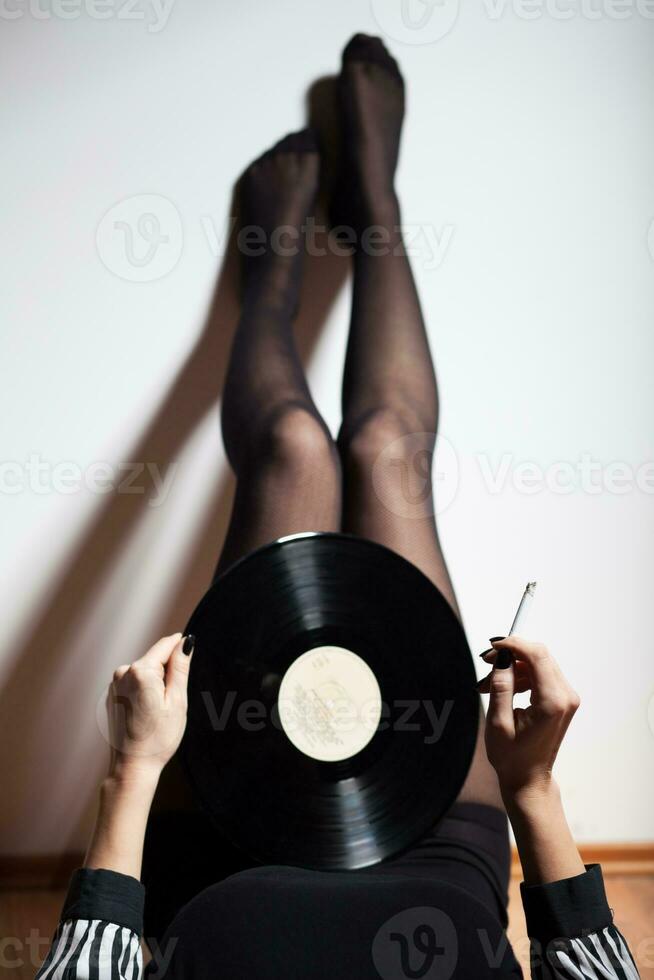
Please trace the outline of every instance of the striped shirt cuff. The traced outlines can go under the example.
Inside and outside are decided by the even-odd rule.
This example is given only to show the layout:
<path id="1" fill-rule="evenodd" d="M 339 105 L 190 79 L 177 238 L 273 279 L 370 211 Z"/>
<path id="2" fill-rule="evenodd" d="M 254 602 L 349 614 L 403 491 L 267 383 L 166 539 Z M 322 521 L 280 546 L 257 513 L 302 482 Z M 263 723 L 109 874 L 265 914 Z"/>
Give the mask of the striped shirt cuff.
<path id="1" fill-rule="evenodd" d="M 145 890 L 141 882 L 130 876 L 110 870 L 100 869 L 80 868 L 73 873 L 61 917 L 61 922 L 71 919 L 104 920 L 123 926 L 140 937 L 143 931 L 143 913 Z"/>
<path id="2" fill-rule="evenodd" d="M 520 884 L 522 901 L 524 906 L 528 935 L 546 945 L 552 940 L 563 937 L 570 938 L 601 931 L 612 923 L 612 914 L 607 902 L 601 868 L 599 864 L 586 865 L 586 873 L 550 883 L 534 885 Z"/>

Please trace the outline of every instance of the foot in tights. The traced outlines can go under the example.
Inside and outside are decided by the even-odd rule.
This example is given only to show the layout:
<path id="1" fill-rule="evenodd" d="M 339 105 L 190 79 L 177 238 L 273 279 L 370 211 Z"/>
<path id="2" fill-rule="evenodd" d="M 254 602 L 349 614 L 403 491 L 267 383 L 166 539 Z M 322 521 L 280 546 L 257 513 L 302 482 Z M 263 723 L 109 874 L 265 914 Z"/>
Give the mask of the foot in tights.
<path id="1" fill-rule="evenodd" d="M 307 129 L 285 137 L 251 164 L 241 178 L 240 193 L 242 231 L 249 227 L 249 235 L 242 240 L 244 301 L 267 304 L 293 314 L 297 304 L 302 269 L 303 247 L 302 230 L 315 199 L 319 174 L 319 153 L 313 134 Z"/>
<path id="2" fill-rule="evenodd" d="M 404 84 L 397 64 L 379 38 L 358 34 L 353 37 L 344 50 L 338 88 L 343 129 L 344 165 L 339 181 L 335 211 L 344 225 L 355 223 L 358 233 L 377 215 L 380 204 L 395 206 L 394 177 L 397 164 L 404 111 Z"/>

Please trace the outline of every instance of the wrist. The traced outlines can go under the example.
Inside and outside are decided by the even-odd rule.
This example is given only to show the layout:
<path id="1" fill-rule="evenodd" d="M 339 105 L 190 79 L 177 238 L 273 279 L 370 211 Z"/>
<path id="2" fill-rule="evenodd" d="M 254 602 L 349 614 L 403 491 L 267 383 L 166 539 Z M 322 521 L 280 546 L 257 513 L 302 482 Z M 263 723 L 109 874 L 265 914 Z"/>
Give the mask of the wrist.
<path id="1" fill-rule="evenodd" d="M 532 814 L 542 812 L 544 808 L 561 805 L 561 799 L 559 787 L 553 776 L 543 776 L 519 786 L 500 786 L 503 801 L 508 814 L 527 817 Z"/>
<path id="2" fill-rule="evenodd" d="M 157 783 L 155 771 L 130 769 L 111 772 L 100 784 L 99 805 L 94 832 L 84 862 L 86 867 L 119 872 L 138 879 L 140 875 L 144 835 Z"/>
<path id="3" fill-rule="evenodd" d="M 542 884 L 576 876 L 584 873 L 585 869 L 565 816 L 559 786 L 550 778 L 502 793 L 505 805 L 513 830 L 521 862 L 526 885 Z"/>
<path id="4" fill-rule="evenodd" d="M 105 793 L 135 796 L 152 799 L 158 783 L 161 770 L 158 766 L 139 764 L 122 760 L 117 760 L 113 764 L 109 773 L 103 781 L 102 788 Z"/>

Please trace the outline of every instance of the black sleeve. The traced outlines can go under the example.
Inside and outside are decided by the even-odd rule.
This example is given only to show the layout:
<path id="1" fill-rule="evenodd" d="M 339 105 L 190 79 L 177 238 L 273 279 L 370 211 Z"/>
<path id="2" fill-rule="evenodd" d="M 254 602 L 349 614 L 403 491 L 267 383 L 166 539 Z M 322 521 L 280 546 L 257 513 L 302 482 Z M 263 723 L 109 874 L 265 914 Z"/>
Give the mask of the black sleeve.
<path id="1" fill-rule="evenodd" d="M 142 958 L 140 945 L 145 890 L 142 884 L 134 878 L 110 870 L 81 868 L 73 874 L 60 919 L 50 950 L 36 977 L 46 979 L 55 975 L 72 980 L 111 980 L 127 978 L 137 980 L 142 976 Z"/>
<path id="2" fill-rule="evenodd" d="M 600 864 L 586 865 L 586 873 L 546 884 L 529 886 L 521 884 L 521 893 L 531 945 L 531 975 L 538 980 L 561 978 L 565 980 L 605 980 L 610 977 L 619 980 L 638 980 L 639 975 L 624 938 L 613 924 L 612 912 L 607 903 Z"/>

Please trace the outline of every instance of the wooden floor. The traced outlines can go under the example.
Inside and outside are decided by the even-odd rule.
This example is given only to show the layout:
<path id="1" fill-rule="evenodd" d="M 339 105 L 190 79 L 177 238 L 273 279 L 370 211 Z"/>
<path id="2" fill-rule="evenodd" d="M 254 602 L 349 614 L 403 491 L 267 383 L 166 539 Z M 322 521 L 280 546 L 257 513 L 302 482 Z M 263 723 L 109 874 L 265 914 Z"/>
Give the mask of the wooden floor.
<path id="1" fill-rule="evenodd" d="M 49 945 L 49 939 L 55 927 L 64 895 L 64 891 L 27 890 L 0 892 L 0 976 L 5 980 L 31 980 Z M 605 876 L 609 904 L 615 909 L 615 922 L 627 939 L 643 980 L 654 980 L 654 875 L 609 875 Z M 518 879 L 513 879 L 511 884 L 509 937 L 528 978 L 528 945 L 519 894 Z"/>

